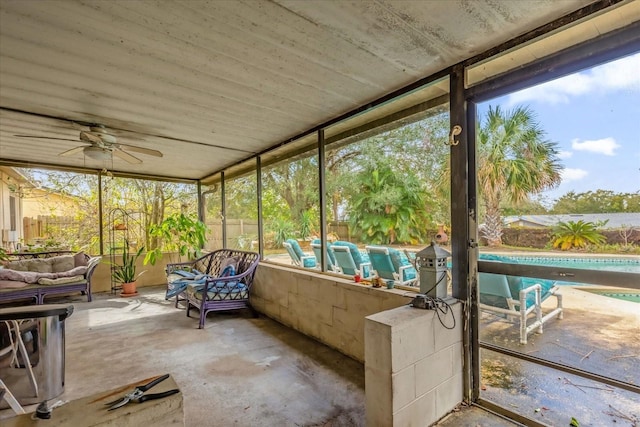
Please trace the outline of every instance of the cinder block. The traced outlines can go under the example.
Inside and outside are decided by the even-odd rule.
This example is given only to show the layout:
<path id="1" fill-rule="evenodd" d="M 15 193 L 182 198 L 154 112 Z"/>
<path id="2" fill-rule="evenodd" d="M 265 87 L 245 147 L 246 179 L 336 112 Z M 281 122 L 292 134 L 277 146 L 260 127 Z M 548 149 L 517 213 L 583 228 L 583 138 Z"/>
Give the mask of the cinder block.
<path id="1" fill-rule="evenodd" d="M 366 422 L 367 426 L 373 427 L 386 426 L 390 426 L 392 422 L 392 414 L 391 376 L 370 367 L 365 367 L 365 400 Z"/>
<path id="2" fill-rule="evenodd" d="M 365 365 L 385 374 L 390 376 L 392 372 L 391 368 L 392 366 L 391 362 L 392 356 L 391 338 L 389 334 L 389 328 L 385 325 L 381 325 L 371 320 L 367 319 L 365 322 L 365 343 L 364 347 Z M 383 328 L 385 326 L 387 330 Z"/>
<path id="3" fill-rule="evenodd" d="M 269 298 L 272 301 L 280 305 L 280 306 L 287 307 L 289 303 L 288 297 L 289 295 L 288 286 L 284 285 L 271 285 L 271 294 Z"/>
<path id="4" fill-rule="evenodd" d="M 350 290 L 346 294 L 347 311 L 355 313 L 360 313 L 362 317 L 365 317 L 372 314 L 380 312 L 382 309 L 382 303 L 380 298 L 368 294 Z"/>
<path id="5" fill-rule="evenodd" d="M 440 385 L 436 389 L 436 411 L 437 419 L 441 418 L 454 409 L 463 399 L 463 375 L 461 371 Z"/>
<path id="6" fill-rule="evenodd" d="M 416 327 L 411 321 L 411 327 L 403 326 L 392 327 L 392 339 L 391 337 L 393 351 L 392 356 L 392 371 L 397 372 L 425 358 L 434 352 L 434 338 L 428 325 L 430 321 L 428 317 L 421 317 L 425 324 Z"/>
<path id="7" fill-rule="evenodd" d="M 335 299 L 333 303 L 334 306 L 342 309 L 346 309 L 347 307 L 346 302 L 346 298 L 347 286 L 349 286 L 342 283 L 337 283 L 336 290 Z"/>
<path id="8" fill-rule="evenodd" d="M 272 301 L 264 300 L 263 311 L 264 309 L 263 313 L 268 316 L 277 319 L 281 318 L 280 317 L 280 305 Z"/>
<path id="9" fill-rule="evenodd" d="M 336 301 L 337 299 L 336 295 L 337 289 L 337 285 L 335 281 L 329 281 L 331 282 L 323 283 L 319 284 L 317 290 L 317 297 L 320 302 L 324 305 L 332 307 L 336 305 Z"/>
<path id="10" fill-rule="evenodd" d="M 415 292 L 411 292 L 407 291 L 405 293 L 401 294 L 392 293 L 391 291 L 381 291 L 382 299 L 382 310 L 389 310 L 403 306 L 409 304 L 413 298 L 416 294 Z"/>
<path id="11" fill-rule="evenodd" d="M 314 276 L 303 276 L 306 278 L 297 280 L 297 291 L 300 296 L 315 301 L 321 301 L 332 305 L 335 300 L 335 290 L 336 284 L 334 280 L 328 280 L 316 275 Z M 300 277 L 301 275 L 297 273 L 296 277 Z"/>
<path id="12" fill-rule="evenodd" d="M 300 304 L 296 308 L 296 312 L 298 319 L 299 331 L 305 334 L 313 337 L 319 339 L 321 335 L 320 330 L 320 322 L 315 318 L 306 314 L 312 311 L 311 304 L 303 299 Z"/>
<path id="13" fill-rule="evenodd" d="M 293 328 L 294 329 L 299 330 L 299 316 L 293 307 L 296 307 L 291 305 L 288 307 L 280 307 L 279 316 L 280 316 L 278 320 L 284 324 Z"/>
<path id="14" fill-rule="evenodd" d="M 392 374 L 392 406 L 394 411 L 399 409 L 407 405 L 416 399 L 416 375 L 415 366 L 411 365 L 405 369 L 396 373 Z"/>
<path id="15" fill-rule="evenodd" d="M 324 302 L 321 300 L 319 301 L 309 301 L 309 304 L 307 304 L 307 309 L 306 316 L 316 321 L 329 325 L 333 325 L 333 306 Z"/>
<path id="16" fill-rule="evenodd" d="M 357 337 L 351 336 L 351 340 L 347 341 L 346 346 L 342 351 L 342 352 L 363 363 L 364 363 L 364 337 L 361 338 Z"/>
<path id="17" fill-rule="evenodd" d="M 460 343 L 456 343 L 451 346 L 453 360 L 452 361 L 452 370 L 454 376 L 459 372 L 463 372 L 463 345 L 461 341 Z"/>
<path id="18" fill-rule="evenodd" d="M 320 337 L 319 338 L 321 342 L 326 344 L 333 348 L 341 349 L 346 342 L 345 338 L 345 334 L 341 333 L 341 331 L 331 325 L 321 323 L 319 326 Z"/>
<path id="19" fill-rule="evenodd" d="M 462 303 L 456 303 L 450 306 L 455 317 L 455 327 L 452 329 L 448 329 L 444 326 L 436 319 L 433 325 L 433 332 L 435 339 L 435 351 L 438 351 L 454 344 L 462 342 L 462 326 L 461 311 Z M 451 314 L 443 315 L 441 313 L 440 317 L 445 325 L 451 327 L 453 324 L 453 320 Z"/>
<path id="20" fill-rule="evenodd" d="M 250 303 L 253 308 L 257 311 L 261 313 L 264 313 L 264 303 L 265 305 L 264 299 L 260 297 L 260 296 L 253 293 L 253 287 L 250 299 Z"/>
<path id="21" fill-rule="evenodd" d="M 452 346 L 435 353 L 420 361 L 416 365 L 416 391 L 418 397 L 434 389 L 441 384 L 449 379 L 454 375 L 453 368 L 453 352 Z"/>
<path id="22" fill-rule="evenodd" d="M 429 426 L 439 419 L 436 415 L 435 390 L 418 398 L 411 403 L 393 414 L 393 420 L 392 425 L 395 427 L 420 426 Z"/>

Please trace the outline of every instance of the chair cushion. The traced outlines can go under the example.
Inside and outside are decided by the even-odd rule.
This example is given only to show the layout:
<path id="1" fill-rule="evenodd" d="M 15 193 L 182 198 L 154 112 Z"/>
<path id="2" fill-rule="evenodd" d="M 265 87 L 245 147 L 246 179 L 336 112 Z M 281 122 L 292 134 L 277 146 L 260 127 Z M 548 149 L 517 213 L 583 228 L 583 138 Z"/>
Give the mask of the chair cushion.
<path id="1" fill-rule="evenodd" d="M 519 294 L 520 290 L 525 289 L 536 284 L 541 284 L 541 301 L 543 301 L 550 296 L 550 291 L 555 285 L 554 281 L 546 279 L 538 279 L 526 277 L 512 276 L 507 276 L 507 279 L 513 300 L 519 300 Z M 527 296 L 526 304 L 527 308 L 535 304 L 535 293 L 531 291 Z"/>
<path id="2" fill-rule="evenodd" d="M 303 261 L 303 267 L 308 268 L 315 268 L 316 266 L 316 260 L 312 258 L 305 258 Z"/>
<path id="3" fill-rule="evenodd" d="M 227 267 L 232 267 L 234 273 L 229 275 L 234 275 L 236 270 L 238 269 L 239 257 L 229 257 L 224 259 L 220 262 L 220 272 L 221 272 L 220 276 L 223 276 L 222 272 L 224 272 Z"/>
<path id="4" fill-rule="evenodd" d="M 290 244 L 293 250 L 300 260 L 305 255 L 296 239 L 287 239 L 286 242 Z"/>
<path id="5" fill-rule="evenodd" d="M 411 268 L 404 270 L 404 276 L 401 281 L 414 280 L 417 276 L 417 272 L 408 259 L 403 253 L 393 248 L 388 248 L 390 256 L 396 272 L 400 272 L 400 267 L 407 266 L 411 266 Z"/>
<path id="6" fill-rule="evenodd" d="M 356 245 L 350 242 L 342 241 L 337 241 L 332 244 L 334 246 L 343 246 L 348 247 L 353 259 L 355 263 L 358 268 L 363 262 L 368 262 L 368 255 L 366 261 L 365 261 L 361 253 Z"/>
<path id="7" fill-rule="evenodd" d="M 338 264 L 337 263 L 335 258 L 335 254 L 334 254 L 330 244 L 329 243 L 327 247 L 328 263 L 329 267 L 331 267 Z M 319 239 L 315 239 L 310 243 L 313 245 L 321 245 L 321 240 Z"/>
<path id="8" fill-rule="evenodd" d="M 244 299 L 248 298 L 249 294 L 247 287 L 243 283 L 235 282 L 217 282 L 212 286 L 210 285 L 207 295 L 207 300 L 227 300 Z M 202 300 L 203 294 L 204 284 L 188 284 L 186 287 L 186 291 L 187 295 L 198 300 Z"/>

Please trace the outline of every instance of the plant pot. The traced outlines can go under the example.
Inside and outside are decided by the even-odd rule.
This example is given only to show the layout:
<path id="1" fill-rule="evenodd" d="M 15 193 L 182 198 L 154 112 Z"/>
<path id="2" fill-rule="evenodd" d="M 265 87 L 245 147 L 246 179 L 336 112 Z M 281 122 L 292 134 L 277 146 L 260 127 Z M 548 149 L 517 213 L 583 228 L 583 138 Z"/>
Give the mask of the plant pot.
<path id="1" fill-rule="evenodd" d="M 126 283 L 122 283 L 122 289 L 121 296 L 133 296 L 138 294 L 137 291 L 137 286 L 135 280 L 134 282 Z"/>

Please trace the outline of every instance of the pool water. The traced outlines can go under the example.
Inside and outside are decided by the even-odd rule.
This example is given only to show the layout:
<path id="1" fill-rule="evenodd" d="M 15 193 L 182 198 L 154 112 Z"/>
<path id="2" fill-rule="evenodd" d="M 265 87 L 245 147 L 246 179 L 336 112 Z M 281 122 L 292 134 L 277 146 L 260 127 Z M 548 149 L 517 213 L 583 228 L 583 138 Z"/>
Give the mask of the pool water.
<path id="1" fill-rule="evenodd" d="M 615 298 L 621 300 L 633 302 L 640 303 L 640 293 L 626 292 L 614 292 L 603 290 L 605 291 L 599 290 L 587 290 L 590 292 L 603 296 Z"/>

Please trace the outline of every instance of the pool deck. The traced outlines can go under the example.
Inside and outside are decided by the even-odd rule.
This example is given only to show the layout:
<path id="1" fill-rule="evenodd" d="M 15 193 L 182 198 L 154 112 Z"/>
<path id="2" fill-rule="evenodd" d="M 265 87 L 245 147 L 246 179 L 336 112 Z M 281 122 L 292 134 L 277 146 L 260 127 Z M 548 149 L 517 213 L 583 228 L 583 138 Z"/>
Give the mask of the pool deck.
<path id="1" fill-rule="evenodd" d="M 482 313 L 480 336 L 482 341 L 501 346 L 526 354 L 570 366 L 632 384 L 640 385 L 640 304 L 595 294 L 563 285 L 564 320 L 552 319 L 545 323 L 543 334 L 530 333 L 527 345 L 520 344 L 518 326 L 494 315 Z M 568 425 L 572 416 L 578 419 L 581 426 L 635 425 L 640 419 L 640 395 L 601 383 L 596 383 L 584 378 L 521 361 L 499 354 L 483 351 L 482 368 L 483 380 L 481 396 L 534 419 L 555 425 Z M 551 297 L 542 306 L 549 308 L 555 305 L 555 300 Z"/>

